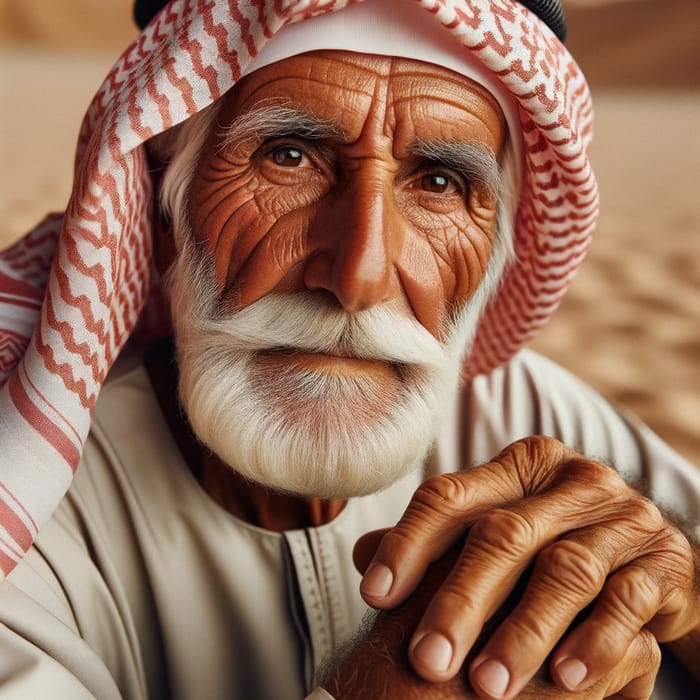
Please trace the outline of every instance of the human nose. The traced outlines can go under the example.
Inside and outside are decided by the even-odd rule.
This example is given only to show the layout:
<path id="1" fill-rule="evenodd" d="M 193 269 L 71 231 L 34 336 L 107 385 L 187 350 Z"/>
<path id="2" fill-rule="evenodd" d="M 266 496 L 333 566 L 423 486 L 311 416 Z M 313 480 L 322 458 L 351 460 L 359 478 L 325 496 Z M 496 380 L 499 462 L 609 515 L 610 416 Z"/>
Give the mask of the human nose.
<path id="1" fill-rule="evenodd" d="M 329 197 L 324 207 L 318 211 L 309 232 L 311 238 L 318 246 L 308 259 L 304 272 L 304 282 L 308 289 L 324 289 L 333 294 L 347 312 L 357 312 L 388 301 L 394 296 L 397 283 L 393 271 L 400 233 L 400 214 L 395 201 L 389 173 L 369 175 L 365 169 L 360 169 L 349 182 L 345 182 L 336 196 Z"/>

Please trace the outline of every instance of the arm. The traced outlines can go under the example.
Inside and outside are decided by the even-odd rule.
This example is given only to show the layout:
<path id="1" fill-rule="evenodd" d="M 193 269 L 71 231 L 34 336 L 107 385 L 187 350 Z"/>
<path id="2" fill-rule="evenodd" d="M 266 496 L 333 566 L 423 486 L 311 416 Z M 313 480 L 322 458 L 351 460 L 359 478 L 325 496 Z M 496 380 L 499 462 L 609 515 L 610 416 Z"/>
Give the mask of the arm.
<path id="1" fill-rule="evenodd" d="M 98 697 L 107 700 L 116 700 L 122 697 L 110 673 L 102 660 L 79 635 L 68 610 L 61 610 L 60 595 L 50 594 L 46 599 L 46 605 L 42 605 L 14 586 L 12 576 L 0 585 L 0 680 L 0 695 L 3 699 L 52 698 L 59 700 L 85 700 Z M 50 592 L 45 586 L 46 579 L 41 575 L 35 575 L 34 591 Z M 34 551 L 30 550 L 26 557 L 34 559 Z M 40 574 L 36 569 L 29 575 Z M 23 571 L 19 574 L 26 579 Z"/>
<path id="2" fill-rule="evenodd" d="M 107 700 L 144 697 L 148 694 L 138 653 L 136 631 L 120 605 L 118 591 L 111 587 L 91 557 L 96 551 L 84 537 L 72 498 L 68 498 L 41 531 L 34 545 L 0 587 L 0 697 L 73 699 L 96 698 Z"/>
<path id="3" fill-rule="evenodd" d="M 95 697 L 82 683 L 63 666 L 37 649 L 16 638 L 6 629 L 0 627 L 0 657 L 2 661 L 2 680 L 0 684 L 0 692 L 5 700 L 26 700 L 26 698 L 55 698 L 59 700 L 89 700 Z"/>

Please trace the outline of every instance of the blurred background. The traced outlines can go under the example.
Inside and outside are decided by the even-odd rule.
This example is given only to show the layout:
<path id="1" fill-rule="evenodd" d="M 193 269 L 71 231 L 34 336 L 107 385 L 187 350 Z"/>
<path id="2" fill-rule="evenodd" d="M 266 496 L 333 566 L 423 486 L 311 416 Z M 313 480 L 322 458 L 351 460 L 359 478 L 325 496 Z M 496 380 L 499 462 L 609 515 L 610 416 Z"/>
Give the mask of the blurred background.
<path id="1" fill-rule="evenodd" d="M 599 180 L 602 198 L 601 216 L 591 253 L 554 320 L 535 343 L 535 347 L 588 381 L 616 404 L 636 412 L 666 440 L 700 467 L 700 194 L 700 2 L 696 0 L 564 0 L 569 23 L 568 46 L 588 76 L 595 98 L 596 124 L 592 158 Z M 0 248 L 5 246 L 38 221 L 49 210 L 63 210 L 70 192 L 74 143 L 83 112 L 113 62 L 135 34 L 129 0 L 0 0 Z"/>

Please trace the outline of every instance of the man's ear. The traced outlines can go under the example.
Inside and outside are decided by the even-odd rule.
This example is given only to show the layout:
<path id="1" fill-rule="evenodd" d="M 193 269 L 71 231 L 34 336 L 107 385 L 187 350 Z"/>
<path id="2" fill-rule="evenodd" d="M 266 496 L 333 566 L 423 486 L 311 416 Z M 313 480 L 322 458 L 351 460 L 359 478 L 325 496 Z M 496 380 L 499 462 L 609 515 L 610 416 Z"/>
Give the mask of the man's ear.
<path id="1" fill-rule="evenodd" d="M 162 215 L 156 198 L 154 203 L 153 222 L 153 257 L 156 268 L 161 277 L 166 273 L 175 259 L 176 255 L 176 250 L 171 221 Z"/>
<path id="2" fill-rule="evenodd" d="M 173 236 L 172 223 L 169 217 L 164 215 L 160 206 L 160 189 L 161 181 L 167 165 L 162 159 L 158 158 L 153 149 L 146 143 L 146 148 L 149 164 L 149 173 L 152 181 L 153 203 L 153 214 L 152 218 L 153 226 L 153 257 L 156 268 L 161 277 L 166 273 L 176 256 L 176 249 Z"/>

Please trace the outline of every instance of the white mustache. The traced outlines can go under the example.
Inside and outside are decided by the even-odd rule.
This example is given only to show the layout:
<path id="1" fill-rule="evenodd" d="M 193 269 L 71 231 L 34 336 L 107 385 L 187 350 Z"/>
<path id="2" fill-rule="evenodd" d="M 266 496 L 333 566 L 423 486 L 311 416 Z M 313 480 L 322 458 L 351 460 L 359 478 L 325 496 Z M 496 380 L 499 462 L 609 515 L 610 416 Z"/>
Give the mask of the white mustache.
<path id="1" fill-rule="evenodd" d="M 447 358 L 446 350 L 419 322 L 382 307 L 378 307 L 350 314 L 329 299 L 313 293 L 299 293 L 291 295 L 269 295 L 224 318 L 201 317 L 192 330 L 207 334 L 207 343 L 229 350 L 235 349 L 249 352 L 274 349 L 289 349 L 301 351 L 344 355 L 365 359 L 373 359 L 394 363 L 419 365 L 426 367 L 443 365 Z"/>

